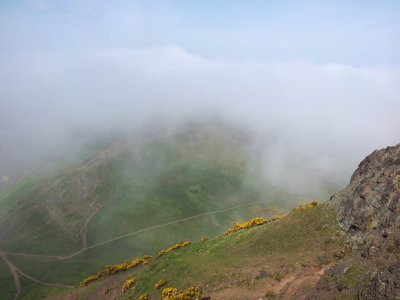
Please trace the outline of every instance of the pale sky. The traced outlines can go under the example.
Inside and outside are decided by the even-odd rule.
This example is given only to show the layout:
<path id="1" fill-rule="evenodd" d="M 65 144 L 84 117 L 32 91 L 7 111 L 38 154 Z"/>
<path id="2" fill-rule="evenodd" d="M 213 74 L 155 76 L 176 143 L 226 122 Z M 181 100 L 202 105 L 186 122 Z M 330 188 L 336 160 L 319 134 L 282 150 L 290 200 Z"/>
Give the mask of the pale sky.
<path id="1" fill-rule="evenodd" d="M 277 131 L 283 136 L 275 154 L 284 149 L 318 149 L 322 157 L 353 154 L 346 158 L 356 163 L 372 150 L 400 142 L 400 1 L 146 1 L 10 1 L 0 0 L 0 130 L 1 154 L 23 147 L 34 149 L 53 142 L 73 127 L 86 127 L 104 129 L 122 126 L 135 126 L 155 115 L 176 119 L 214 113 L 254 127 L 261 132 Z"/>

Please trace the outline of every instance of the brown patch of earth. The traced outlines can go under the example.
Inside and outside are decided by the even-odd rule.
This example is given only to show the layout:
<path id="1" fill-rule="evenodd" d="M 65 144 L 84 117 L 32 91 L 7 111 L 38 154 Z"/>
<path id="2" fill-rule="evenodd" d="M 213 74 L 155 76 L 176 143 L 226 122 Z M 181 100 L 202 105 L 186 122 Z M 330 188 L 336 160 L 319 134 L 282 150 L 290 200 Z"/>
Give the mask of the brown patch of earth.
<path id="1" fill-rule="evenodd" d="M 231 284 L 223 284 L 219 287 L 215 287 L 214 290 L 207 292 L 207 296 L 211 296 L 211 299 L 242 300 L 248 299 L 249 300 L 261 300 L 268 299 L 265 294 L 269 291 L 273 291 L 276 295 L 278 299 L 283 299 L 287 300 L 292 299 L 305 299 L 308 291 L 316 284 L 323 274 L 326 268 L 333 264 L 322 266 L 305 268 L 297 265 L 291 273 L 285 272 L 281 280 L 274 279 L 270 273 L 267 277 L 257 280 L 252 280 L 252 284 L 245 286 L 228 286 Z"/>

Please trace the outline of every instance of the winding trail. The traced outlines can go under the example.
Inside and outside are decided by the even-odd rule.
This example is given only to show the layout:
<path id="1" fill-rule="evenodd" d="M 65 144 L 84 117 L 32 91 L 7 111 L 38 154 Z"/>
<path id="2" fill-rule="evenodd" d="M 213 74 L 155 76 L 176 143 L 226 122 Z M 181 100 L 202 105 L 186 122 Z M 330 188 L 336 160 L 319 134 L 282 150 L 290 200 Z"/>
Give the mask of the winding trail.
<path id="1" fill-rule="evenodd" d="M 3 252 L 0 252 L 0 255 L 7 264 L 13 276 L 16 288 L 16 293 L 13 299 L 14 300 L 16 300 L 19 296 L 21 292 L 21 284 L 19 280 L 19 276 L 18 275 L 15 267 L 7 258 Z"/>
<path id="2" fill-rule="evenodd" d="M 59 260 L 63 260 L 72 258 L 90 249 L 102 246 L 109 243 L 155 229 L 164 227 L 204 216 L 221 213 L 243 207 L 255 205 L 261 201 L 243 204 L 224 209 L 206 212 L 188 217 L 161 224 L 148 227 L 113 238 L 100 243 L 89 246 L 87 246 L 86 234 L 87 232 L 87 227 L 90 220 L 103 206 L 99 205 L 97 209 L 87 218 L 82 232 L 83 248 L 67 256 L 47 255 L 26 253 L 8 252 L 0 252 L 0 255 L 7 264 L 14 278 L 16 289 L 14 300 L 18 298 L 21 292 L 21 282 L 20 284 L 18 273 L 33 281 L 46 286 L 58 286 L 68 288 L 73 288 L 73 286 L 43 282 L 25 273 L 16 267 L 12 262 L 7 259 L 6 254 L 31 257 L 44 258 L 55 258 Z M 91 206 L 96 205 L 97 197 L 92 201 Z"/>
<path id="3" fill-rule="evenodd" d="M 87 247 L 87 234 L 88 224 L 93 216 L 103 207 L 102 205 L 98 204 L 98 206 L 92 214 L 87 217 L 89 218 L 87 218 L 83 228 L 82 233 L 83 249 L 86 249 Z M 97 196 L 96 199 L 92 202 L 94 207 L 94 205 L 97 199 Z"/>
<path id="4" fill-rule="evenodd" d="M 97 203 L 98 197 L 97 195 L 96 195 L 93 200 L 90 204 L 90 207 L 95 209 L 88 217 L 85 222 L 83 227 L 81 231 L 82 237 L 83 246 L 82 250 L 83 249 L 87 248 L 87 233 L 88 225 L 92 217 L 103 207 L 101 204 Z M 98 185 L 98 180 L 94 185 L 92 192 L 92 194 L 94 194 Z"/>
<path id="5" fill-rule="evenodd" d="M 24 276 L 29 279 L 40 284 L 48 286 L 58 286 L 68 288 L 73 288 L 73 286 L 65 285 L 61 284 L 49 283 L 39 280 L 29 275 L 22 271 L 18 268 L 10 261 L 9 261 L 4 252 L 0 252 L 0 256 L 7 264 L 13 276 L 16 288 L 16 293 L 13 299 L 16 300 L 19 296 L 21 292 L 21 284 L 19 278 L 18 273 L 23 276 Z"/>
<path id="6" fill-rule="evenodd" d="M 8 252 L 4 252 L 5 254 L 9 254 L 13 255 L 34 257 L 49 258 L 55 258 L 61 260 L 69 259 L 74 257 L 90 249 L 96 248 L 112 242 L 126 238 L 137 234 L 155 229 L 186 221 L 208 215 L 216 214 L 221 213 L 232 210 L 242 207 L 251 206 L 259 202 L 250 203 L 239 205 L 225 209 L 218 210 L 206 212 L 188 217 L 169 222 L 161 224 L 148 227 L 113 238 L 100 243 L 89 246 L 84 247 L 81 249 L 69 255 L 65 256 L 52 255 L 32 254 L 26 253 Z"/>

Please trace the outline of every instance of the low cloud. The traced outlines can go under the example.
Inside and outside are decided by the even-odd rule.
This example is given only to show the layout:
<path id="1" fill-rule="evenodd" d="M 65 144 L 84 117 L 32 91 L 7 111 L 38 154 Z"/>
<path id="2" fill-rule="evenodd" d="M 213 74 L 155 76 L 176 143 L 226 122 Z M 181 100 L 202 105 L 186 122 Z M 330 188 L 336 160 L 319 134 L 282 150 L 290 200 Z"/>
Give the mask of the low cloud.
<path id="1" fill-rule="evenodd" d="M 1 86 L 0 138 L 2 142 L 1 151 L 2 167 L 12 163 L 11 155 L 16 160 L 31 158 L 49 149 L 60 151 L 55 145 L 66 145 L 71 142 L 69 133 L 79 128 L 91 131 L 131 130 L 158 116 L 169 122 L 178 122 L 210 115 L 218 115 L 227 120 L 249 127 L 268 144 L 263 162 L 267 176 L 278 182 L 292 181 L 297 189 L 314 176 L 339 177 L 338 173 L 348 176 L 362 158 L 374 149 L 398 143 L 400 135 L 400 101 L 398 101 L 400 68 L 391 66 L 352 66 L 337 64 L 318 65 L 313 63 L 296 61 L 264 62 L 251 61 L 243 62 L 212 60 L 190 53 L 177 45 L 165 47 L 130 48 L 106 48 L 64 51 L 45 55 L 41 52 L 19 53 L 11 60 L 1 59 L 2 70 L 0 74 Z"/>

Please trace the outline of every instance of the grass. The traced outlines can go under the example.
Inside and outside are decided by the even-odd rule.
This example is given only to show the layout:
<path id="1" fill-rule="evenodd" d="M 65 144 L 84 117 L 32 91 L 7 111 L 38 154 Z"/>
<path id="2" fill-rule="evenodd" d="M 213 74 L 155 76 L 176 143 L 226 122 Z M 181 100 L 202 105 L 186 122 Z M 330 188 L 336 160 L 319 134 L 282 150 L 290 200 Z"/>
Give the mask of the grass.
<path id="1" fill-rule="evenodd" d="M 265 296 L 268 298 L 266 299 L 272 299 L 276 297 L 276 295 L 272 290 L 270 290 L 268 291 L 267 292 Z"/>
<path id="2" fill-rule="evenodd" d="M 346 271 L 345 273 L 337 277 L 336 279 L 339 290 L 354 288 L 354 287 L 359 286 L 365 285 L 371 280 L 365 280 L 365 275 L 369 270 L 368 268 L 361 265 L 356 261 L 354 261 L 351 265 Z M 365 281 L 364 284 L 361 282 Z"/>
<path id="3" fill-rule="evenodd" d="M 22 287 L 21 293 L 19 299 L 46 299 L 46 298 L 55 294 L 59 294 L 61 292 L 69 290 L 67 288 L 50 286 L 44 286 L 22 276 L 20 276 L 20 280 Z"/>
<path id="4" fill-rule="evenodd" d="M 7 264 L 1 259 L 0 262 L 0 299 L 8 300 L 9 299 L 13 299 L 14 296 L 16 292 L 15 284 L 14 286 L 13 281 L 14 283 L 13 277 L 11 273 Z"/>
<path id="5" fill-rule="evenodd" d="M 43 281 L 66 284 L 74 284 L 108 264 L 116 263 L 146 254 L 153 254 L 182 240 L 196 241 L 205 236 L 214 237 L 224 231 L 234 221 L 244 221 L 263 212 L 262 216 L 269 217 L 280 208 L 267 206 L 277 195 L 287 197 L 287 206 L 294 202 L 294 196 L 281 190 L 273 188 L 263 183 L 255 165 L 245 163 L 250 154 L 229 135 L 208 130 L 190 128 L 168 138 L 144 137 L 134 146 L 121 143 L 118 152 L 94 163 L 89 156 L 71 163 L 64 170 L 61 165 L 50 170 L 45 169 L 25 178 L 1 195 L 0 205 L 6 213 L 0 216 L 1 250 L 6 251 L 53 255 L 68 255 L 82 248 L 81 230 L 87 218 L 93 211 L 89 204 L 96 198 L 103 207 L 90 221 L 87 232 L 87 241 L 89 246 L 141 229 L 206 212 L 232 207 L 236 205 L 257 202 L 257 206 L 251 205 L 216 214 L 212 214 L 145 232 L 84 252 L 73 258 L 62 261 L 56 259 L 15 256 L 9 256 L 10 260 L 23 271 Z"/>
<path id="6" fill-rule="evenodd" d="M 305 261 L 311 265 L 320 265 L 317 256 L 323 253 L 332 256 L 340 247 L 340 241 L 326 245 L 323 241 L 327 238 L 336 235 L 336 225 L 333 213 L 320 206 L 303 211 L 295 212 L 281 220 L 244 230 L 238 231 L 223 237 L 193 244 L 187 247 L 173 251 L 160 258 L 156 259 L 148 265 L 139 267 L 132 272 L 128 271 L 126 276 L 130 276 L 136 278 L 137 295 L 147 293 L 152 297 L 159 297 L 160 291 L 155 290 L 154 285 L 161 278 L 167 280 L 167 287 L 185 288 L 190 285 L 201 284 L 209 290 L 226 282 L 234 282 L 252 287 L 260 282 L 245 272 L 238 274 L 233 271 L 239 266 L 243 268 L 254 266 L 258 269 L 260 265 L 267 264 L 270 269 L 279 270 L 283 265 L 298 264 Z M 282 275 L 283 269 L 274 273 Z M 328 226 L 322 227 L 328 222 Z M 314 247 L 309 247 L 310 243 Z"/>

